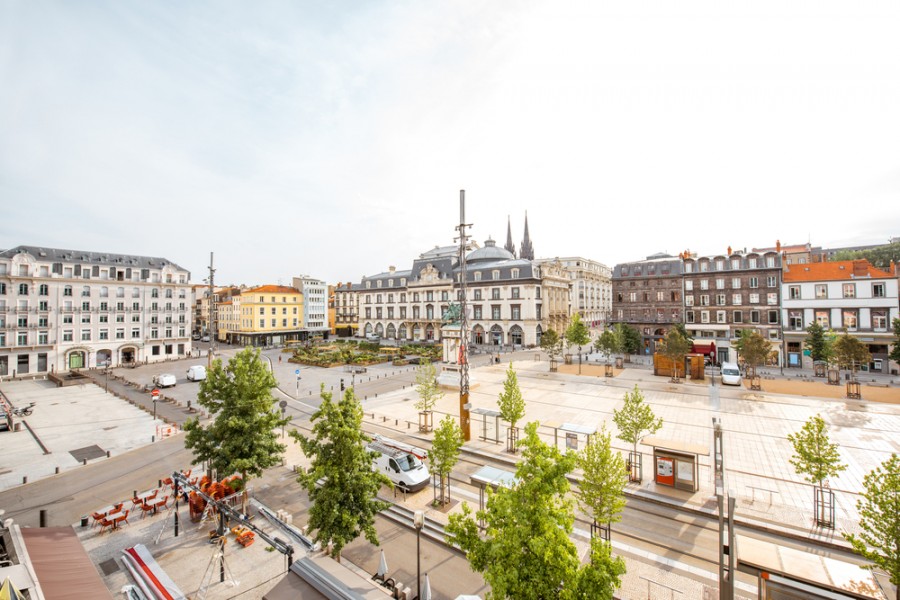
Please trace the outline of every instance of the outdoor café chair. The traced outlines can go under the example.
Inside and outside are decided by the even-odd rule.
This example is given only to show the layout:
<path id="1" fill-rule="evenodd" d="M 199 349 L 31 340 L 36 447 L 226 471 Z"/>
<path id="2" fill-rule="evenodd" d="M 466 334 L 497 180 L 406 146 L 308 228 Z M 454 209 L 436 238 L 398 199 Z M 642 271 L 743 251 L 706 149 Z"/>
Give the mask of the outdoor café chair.
<path id="1" fill-rule="evenodd" d="M 162 508 L 166 508 L 168 502 L 169 496 L 165 495 L 162 499 L 158 501 L 153 504 L 154 513 L 158 510 Z"/>
<path id="2" fill-rule="evenodd" d="M 154 511 L 154 507 L 152 503 L 145 501 L 141 506 L 142 513 L 141 518 Z"/>
<path id="3" fill-rule="evenodd" d="M 98 512 L 92 512 L 91 516 L 93 520 L 91 526 L 92 528 L 99 524 L 105 518 L 106 514 Z"/>
<path id="4" fill-rule="evenodd" d="M 130 508 L 129 510 L 125 510 L 122 514 L 114 518 L 113 523 L 113 527 L 116 528 L 122 523 L 129 524 L 127 519 L 130 512 Z"/>
<path id="5" fill-rule="evenodd" d="M 100 522 L 100 533 L 103 533 L 104 530 L 108 528 L 112 528 L 114 526 L 114 522 L 110 520 L 105 517 L 103 517 Z"/>

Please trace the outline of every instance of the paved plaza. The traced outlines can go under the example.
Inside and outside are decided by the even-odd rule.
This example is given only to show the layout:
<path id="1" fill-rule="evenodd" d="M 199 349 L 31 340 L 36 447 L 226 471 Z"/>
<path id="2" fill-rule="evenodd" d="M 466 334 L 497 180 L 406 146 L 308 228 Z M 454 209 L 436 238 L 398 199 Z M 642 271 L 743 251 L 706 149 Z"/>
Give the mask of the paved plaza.
<path id="1" fill-rule="evenodd" d="M 866 473 L 900 449 L 900 389 L 863 387 L 863 401 L 815 397 L 821 384 L 794 381 L 791 395 L 768 391 L 790 380 L 763 381 L 763 392 L 702 382 L 674 384 L 638 365 L 619 371 L 613 379 L 599 376 L 599 370 L 585 366 L 579 377 L 576 364 L 551 374 L 546 360 L 535 360 L 535 353 L 517 353 L 514 364 L 526 404 L 526 421 L 565 423 L 612 431 L 614 448 L 624 452 L 630 449 L 614 435 L 613 410 L 621 407 L 625 392 L 637 385 L 664 424 L 656 437 L 711 446 L 713 417 L 722 418 L 727 486 L 737 497 L 738 522 L 846 547 L 839 531 L 857 531 L 856 499 Z M 45 381 L 13 381 L 0 386 L 16 406 L 35 401 L 35 413 L 27 419 L 28 429 L 0 434 L 0 488 L 26 497 L 28 488 L 21 483 L 53 476 L 57 467 L 63 472 L 83 468 L 84 457 L 92 465 L 136 450 L 152 448 L 166 424 L 148 412 L 92 385 L 56 388 Z M 789 460 L 793 450 L 786 438 L 814 414 L 822 414 L 848 468 L 830 483 L 837 499 L 837 532 L 819 529 L 812 525 L 812 487 L 795 474 Z M 614 549 L 630 558 L 620 598 L 646 597 L 649 578 L 682 591 L 683 597 L 701 597 L 709 574 L 692 573 L 690 568 L 658 556 L 644 556 L 621 540 L 614 539 Z M 627 493 L 710 514 L 715 510 L 710 456 L 700 456 L 700 491 L 691 494 L 651 483 L 650 448 L 640 447 L 645 454 L 645 482 L 628 486 Z M 363 402 L 367 422 L 417 436 L 425 446 L 431 436 L 416 433 L 415 389 L 410 386 L 372 396 Z M 269 354 L 280 383 L 278 395 L 305 404 L 319 384 L 337 385 L 344 375 L 340 370 L 303 369 L 303 388 L 297 395 L 293 364 L 278 363 L 276 353 Z M 472 407 L 495 409 L 510 357 L 505 355 L 502 363 L 473 369 Z M 285 459 L 285 466 L 273 469 L 255 486 L 263 496 L 293 484 L 289 468 L 306 460 L 293 444 Z M 502 443 L 480 440 L 481 421 L 473 414 L 472 439 L 466 446 L 491 458 L 511 460 Z M 358 542 L 348 549 L 349 560 L 373 572 L 377 554 L 367 544 Z M 383 365 L 370 368 L 365 385 L 389 377 L 411 377 L 412 373 Z M 149 381 L 153 372 L 164 370 L 180 373 L 198 359 L 127 372 Z M 457 415 L 459 396 L 449 391 L 437 406 L 436 424 L 444 414 Z M 432 495 L 429 490 L 402 501 L 410 508 L 425 508 Z M 197 388 L 178 382 L 177 393 L 185 402 Z M 554 442 L 552 431 L 545 426 L 540 429 L 545 441 Z M 447 515 L 430 509 L 429 518 L 444 522 Z M 294 505 L 295 523 L 302 524 L 303 513 Z M 555 440 L 562 448 L 566 442 L 562 435 Z M 463 494 L 458 497 L 473 503 L 473 497 Z M 262 597 L 250 591 L 246 598 Z M 747 598 L 751 591 L 738 589 Z M 97 497 L 98 506 L 108 499 Z"/>

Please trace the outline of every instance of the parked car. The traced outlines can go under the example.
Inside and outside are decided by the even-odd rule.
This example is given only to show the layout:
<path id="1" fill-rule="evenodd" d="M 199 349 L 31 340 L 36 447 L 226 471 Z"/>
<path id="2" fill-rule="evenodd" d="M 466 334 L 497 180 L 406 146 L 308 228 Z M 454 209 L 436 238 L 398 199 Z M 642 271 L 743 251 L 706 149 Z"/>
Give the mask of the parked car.
<path id="1" fill-rule="evenodd" d="M 401 490 L 405 492 L 415 492 L 427 486 L 430 481 L 430 474 L 428 469 L 419 457 L 425 457 L 425 451 L 381 436 L 377 436 L 367 445 L 367 449 L 378 453 L 373 460 L 373 469 L 384 474 Z"/>
<path id="2" fill-rule="evenodd" d="M 205 335 L 200 338 L 200 341 L 204 342 L 208 342 L 210 341 L 210 337 L 207 335 Z"/>
<path id="3" fill-rule="evenodd" d="M 153 379 L 153 384 L 160 388 L 170 387 L 174 387 L 177 381 L 175 375 L 166 373 L 157 375 Z"/>
<path id="4" fill-rule="evenodd" d="M 201 381 L 206 379 L 207 375 L 206 367 L 202 365 L 195 365 L 190 367 L 187 371 L 187 379 L 190 381 Z"/>
<path id="5" fill-rule="evenodd" d="M 721 370 L 722 383 L 726 385 L 735 385 L 740 386 L 742 382 L 741 373 L 737 364 L 729 362 L 722 363 Z"/>
<path id="6" fill-rule="evenodd" d="M 198 333 L 194 333 L 192 336 L 192 340 L 197 341 L 201 340 L 201 334 Z"/>

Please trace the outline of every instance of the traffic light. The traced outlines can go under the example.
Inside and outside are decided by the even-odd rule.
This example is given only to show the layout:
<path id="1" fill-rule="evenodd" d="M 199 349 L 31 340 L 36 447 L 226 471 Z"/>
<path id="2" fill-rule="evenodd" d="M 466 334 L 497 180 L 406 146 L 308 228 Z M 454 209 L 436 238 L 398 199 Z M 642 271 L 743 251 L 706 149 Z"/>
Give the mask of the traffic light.
<path id="1" fill-rule="evenodd" d="M 345 390 L 345 387 L 343 378 L 341 378 L 340 381 L 340 390 L 343 391 Z"/>

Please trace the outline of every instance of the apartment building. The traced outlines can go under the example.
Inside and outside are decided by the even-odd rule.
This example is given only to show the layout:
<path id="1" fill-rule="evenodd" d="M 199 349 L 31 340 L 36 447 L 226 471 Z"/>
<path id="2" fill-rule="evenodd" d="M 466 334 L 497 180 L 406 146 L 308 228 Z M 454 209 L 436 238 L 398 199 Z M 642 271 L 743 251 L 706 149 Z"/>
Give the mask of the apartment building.
<path id="1" fill-rule="evenodd" d="M 898 368 L 896 364 L 891 365 L 888 356 L 893 339 L 892 321 L 900 316 L 900 300 L 898 296 L 898 272 L 895 264 L 890 271 L 879 270 L 864 259 L 847 261 L 823 262 L 808 264 L 787 265 L 784 270 L 782 287 L 784 332 L 788 367 L 812 368 L 811 358 L 804 355 L 804 342 L 807 336 L 806 329 L 814 321 L 826 329 L 855 336 L 868 347 L 873 360 L 863 368 L 875 372 L 887 373 Z"/>
<path id="2" fill-rule="evenodd" d="M 35 374 L 101 366 L 118 366 L 159 361 L 188 355 L 191 350 L 192 315 L 190 273 L 168 259 L 162 258 L 26 246 L 18 246 L 0 253 L 0 376 Z"/>
<path id="3" fill-rule="evenodd" d="M 302 325 L 304 332 L 303 340 L 312 337 L 327 338 L 330 332 L 330 327 L 328 323 L 328 287 L 326 282 L 307 276 L 294 277 L 292 283 L 294 288 L 300 290 L 303 296 L 303 321 Z"/>
<path id="4" fill-rule="evenodd" d="M 227 343 L 248 346 L 278 346 L 290 341 L 297 341 L 304 339 L 302 325 L 304 298 L 300 291 L 293 287 L 274 285 L 263 285 L 230 295 L 227 299 L 217 303 L 218 322 L 217 327 L 217 339 Z"/>
<path id="5" fill-rule="evenodd" d="M 355 285 L 350 282 L 337 283 L 334 287 L 334 324 L 335 334 L 341 337 L 347 337 L 356 335 L 359 327 L 359 283 Z"/>
<path id="6" fill-rule="evenodd" d="M 610 322 L 627 324 L 637 329 L 641 337 L 641 353 L 649 355 L 655 352 L 657 344 L 663 339 L 673 324 L 682 322 L 683 311 L 682 286 L 682 261 L 680 257 L 660 253 L 649 256 L 644 260 L 618 264 L 614 268 L 612 274 L 612 308 Z"/>
<path id="7" fill-rule="evenodd" d="M 571 291 L 571 313 L 578 313 L 583 321 L 596 333 L 603 330 L 610 321 L 612 309 L 612 294 L 611 269 L 603 263 L 581 257 L 564 257 L 552 259 L 540 259 L 536 262 L 541 265 L 559 263 L 565 270 L 568 278 Z"/>

